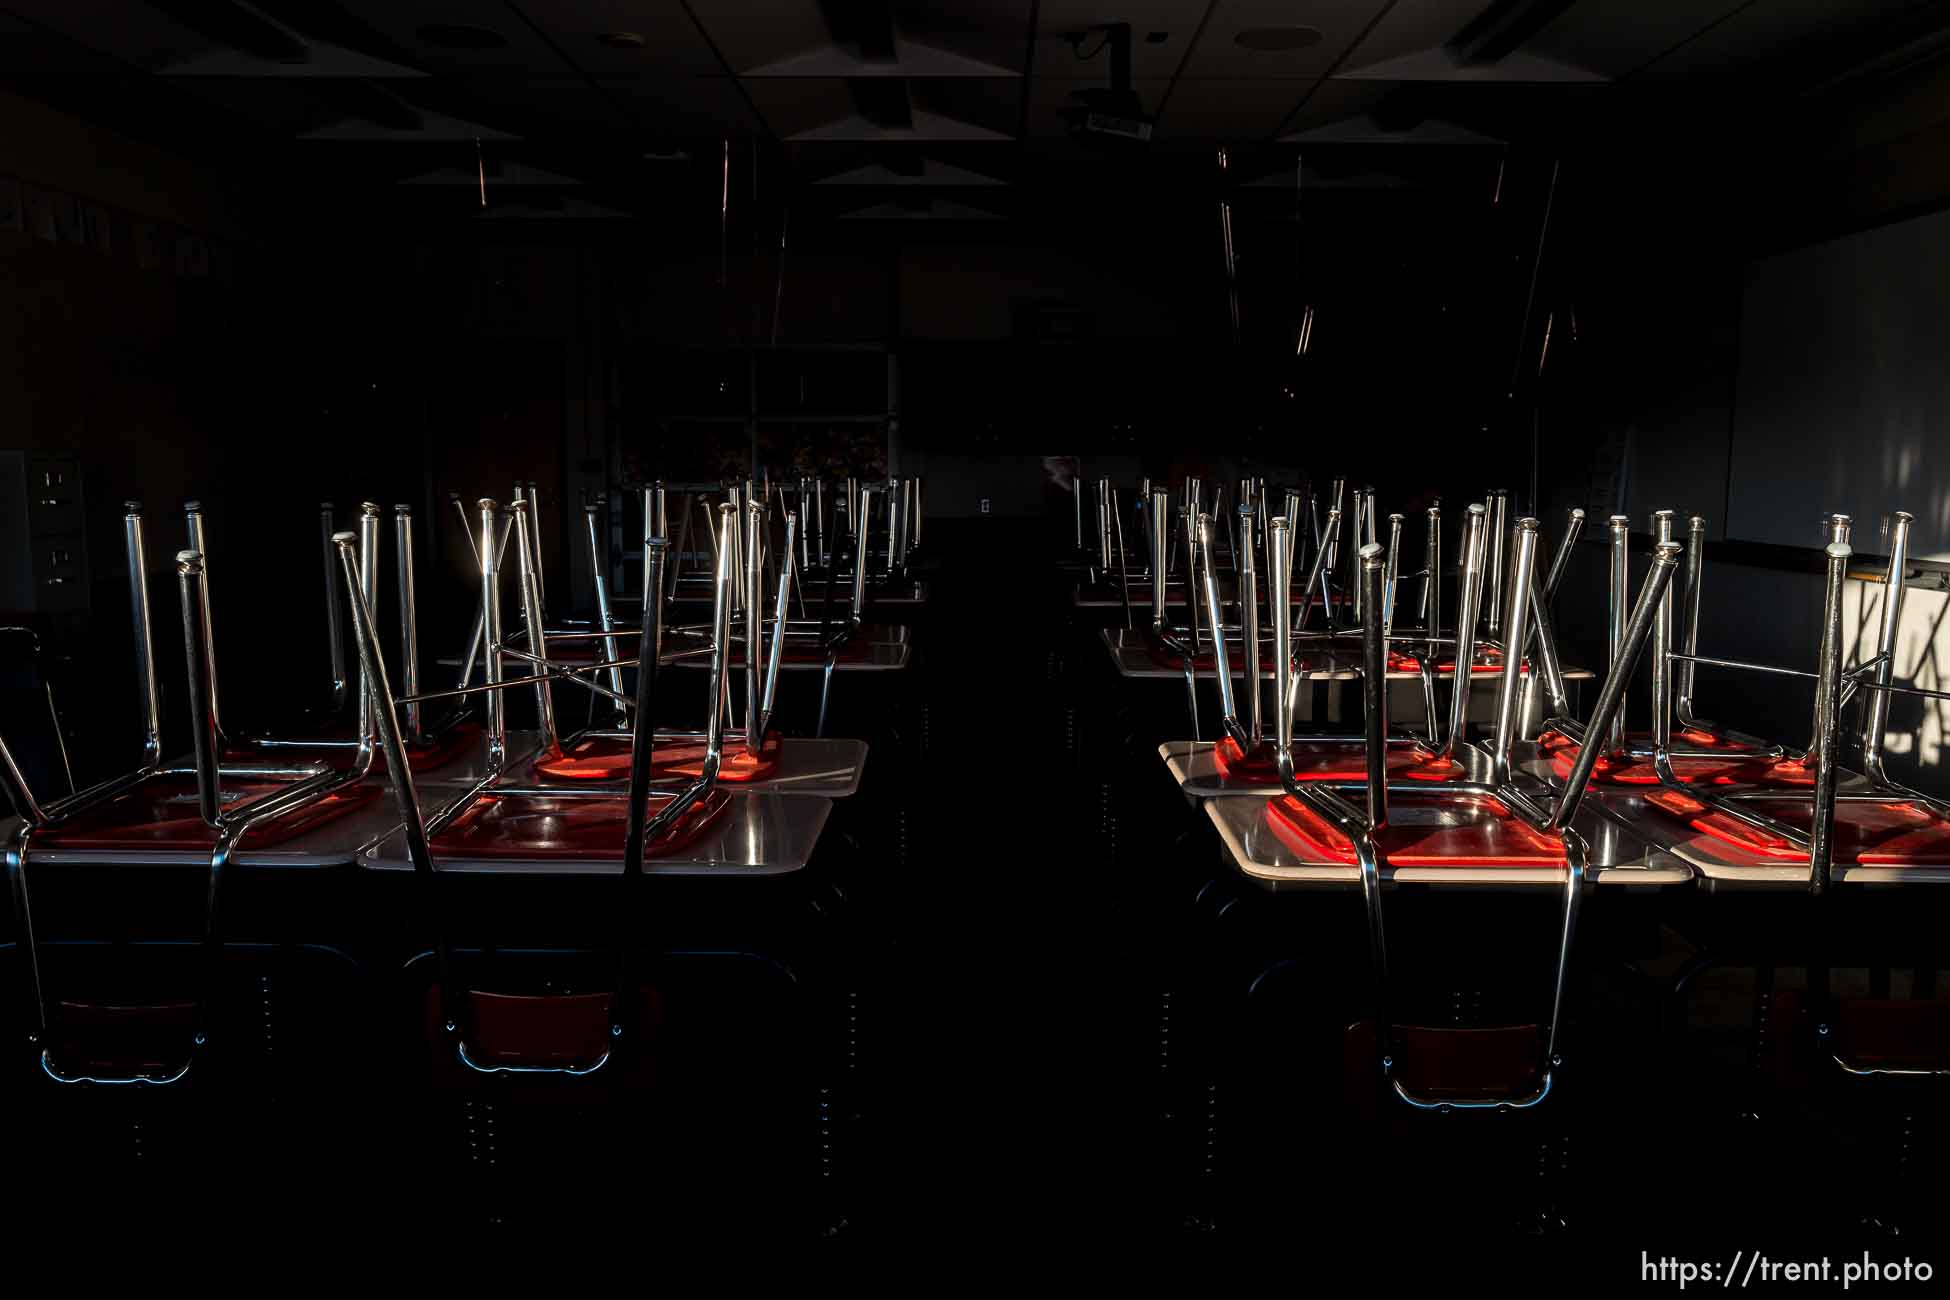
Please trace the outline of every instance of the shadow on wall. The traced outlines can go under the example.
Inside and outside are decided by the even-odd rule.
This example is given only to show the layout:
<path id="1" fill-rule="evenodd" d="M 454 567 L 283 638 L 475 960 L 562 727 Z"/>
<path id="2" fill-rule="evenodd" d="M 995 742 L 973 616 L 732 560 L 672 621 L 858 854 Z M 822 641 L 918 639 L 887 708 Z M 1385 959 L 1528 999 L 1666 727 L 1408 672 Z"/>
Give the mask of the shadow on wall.
<path id="1" fill-rule="evenodd" d="M 1892 698 L 1883 741 L 1891 776 L 1930 790 L 1950 787 L 1950 771 L 1946 771 L 1946 745 L 1950 743 L 1950 702 L 1895 694 Z M 1905 591 L 1893 658 L 1893 683 L 1931 690 L 1950 691 L 1950 594 L 1913 589 Z M 1845 662 L 1853 666 L 1875 656 L 1886 592 L 1882 582 L 1850 581 L 1844 591 Z"/>
<path id="2" fill-rule="evenodd" d="M 1823 580 L 1821 576 L 1721 562 L 1707 545 L 1699 653 L 1811 672 L 1817 664 Z M 1813 734 L 1812 682 L 1807 679 L 1702 666 L 1697 670 L 1696 699 L 1702 717 L 1796 749 L 1807 746 Z M 1899 695 L 1893 697 L 1883 738 L 1889 776 L 1929 793 L 1950 793 L 1950 702 Z M 1907 589 L 1895 649 L 1892 683 L 1932 690 L 1950 690 L 1950 594 Z M 1557 603 L 1557 628 L 1568 661 L 1596 667 L 1607 661 L 1604 639 L 1607 582 L 1604 546 L 1580 545 Z M 1845 671 L 1874 657 L 1885 590 L 1879 578 L 1847 582 L 1843 602 Z M 1649 725 L 1649 666 L 1642 660 L 1627 699 L 1628 726 L 1641 730 Z M 1859 702 L 1846 710 L 1842 726 L 1851 743 L 1850 764 L 1864 718 Z M 1648 563 L 1641 546 L 1633 549 L 1629 587 L 1636 593 Z"/>

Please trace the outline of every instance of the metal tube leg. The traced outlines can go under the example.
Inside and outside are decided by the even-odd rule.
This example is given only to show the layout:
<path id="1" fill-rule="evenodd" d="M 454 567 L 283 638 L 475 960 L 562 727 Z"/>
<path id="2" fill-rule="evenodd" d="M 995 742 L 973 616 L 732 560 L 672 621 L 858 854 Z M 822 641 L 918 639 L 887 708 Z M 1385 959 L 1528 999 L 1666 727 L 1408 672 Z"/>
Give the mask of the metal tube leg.
<path id="1" fill-rule="evenodd" d="M 1463 551 L 1450 716 L 1440 755 L 1444 760 L 1453 758 L 1457 746 L 1467 739 L 1467 710 L 1476 650 L 1475 636 L 1483 598 L 1483 572 L 1487 549 L 1487 508 L 1479 503 L 1473 503 L 1467 508 L 1462 546 Z"/>
<path id="2" fill-rule="evenodd" d="M 221 826 L 222 802 L 220 787 L 220 742 L 211 700 L 208 630 L 203 616 L 206 608 L 202 555 L 194 550 L 179 551 L 176 561 L 184 634 L 186 667 L 197 780 L 198 812 L 205 824 L 213 828 Z"/>
<path id="3" fill-rule="evenodd" d="M 1366 594 L 1363 610 L 1364 678 L 1367 785 L 1367 820 L 1370 831 L 1383 829 L 1388 819 L 1387 737 L 1388 733 L 1386 664 L 1386 640 L 1383 628 L 1382 595 L 1385 562 L 1379 543 L 1367 543 L 1358 552 Z"/>
<path id="4" fill-rule="evenodd" d="M 1264 737 L 1259 642 L 1257 581 L 1253 548 L 1250 542 L 1253 529 L 1253 505 L 1242 501 L 1237 508 L 1237 526 L 1248 542 L 1240 552 L 1239 596 L 1245 683 L 1249 697 L 1248 733 L 1251 746 L 1256 747 Z"/>
<path id="5" fill-rule="evenodd" d="M 420 681 L 417 641 L 417 616 L 411 507 L 400 503 L 395 509 L 397 563 L 400 616 L 402 693 L 411 696 L 420 693 Z M 409 737 L 417 742 L 423 735 L 422 705 L 414 703 L 406 705 L 406 726 Z"/>
<path id="6" fill-rule="evenodd" d="M 1563 830 L 1574 818 L 1601 752 L 1595 738 L 1605 734 L 1619 709 L 1639 653 L 1651 632 L 1658 602 L 1669 583 L 1681 548 L 1673 542 L 1655 546 L 1652 568 L 1645 579 L 1629 619 L 1621 657 L 1609 670 L 1576 758 L 1548 826 L 1553 830 Z"/>
<path id="7" fill-rule="evenodd" d="M 1511 780 L 1510 756 L 1518 728 L 1517 711 L 1524 648 L 1527 640 L 1527 617 L 1535 570 L 1535 555 L 1538 539 L 1538 520 L 1527 517 L 1517 521 L 1508 587 L 1507 636 L 1498 696 L 1496 725 L 1492 755 L 1493 780 L 1500 785 Z"/>
<path id="8" fill-rule="evenodd" d="M 130 501 L 125 504 L 125 539 L 130 587 L 138 695 L 141 704 L 144 730 L 144 767 L 154 768 L 161 760 L 160 694 L 158 688 L 140 502 Z"/>
<path id="9" fill-rule="evenodd" d="M 1813 820 L 1810 831 L 1810 893 L 1817 895 L 1827 892 L 1832 877 L 1836 790 L 1839 774 L 1838 737 L 1840 728 L 1842 644 L 1842 601 L 1847 565 L 1853 552 L 1847 542 L 1835 541 L 1826 548 L 1827 579 L 1824 603 L 1824 628 L 1816 691 L 1819 746 L 1816 763 Z"/>
<path id="10" fill-rule="evenodd" d="M 478 500 L 482 581 L 482 632 L 484 685 L 497 688 L 504 677 L 501 654 L 502 634 L 499 583 L 499 559 L 495 533 L 496 503 L 487 497 Z M 484 695 L 489 767 L 497 771 L 506 758 L 506 723 L 504 691 L 490 688 Z"/>
<path id="11" fill-rule="evenodd" d="M 1500 489 L 1489 492 L 1488 549 L 1486 580 L 1488 587 L 1488 635 L 1493 639 L 1499 636 L 1504 608 L 1504 567 L 1509 524 L 1508 515 L 1509 491 Z M 1511 648 L 1511 653 L 1522 654 L 1522 646 Z"/>
<path id="12" fill-rule="evenodd" d="M 518 575 L 523 621 L 529 645 L 529 653 L 534 656 L 539 679 L 534 683 L 538 721 L 544 753 L 552 755 L 559 751 L 559 738 L 553 710 L 552 684 L 548 679 L 549 671 L 546 630 L 539 588 L 534 567 L 528 501 L 518 500 L 512 506 L 519 564 Z"/>
<path id="13" fill-rule="evenodd" d="M 341 713 L 346 705 L 349 688 L 341 614 L 337 554 L 331 538 L 336 530 L 333 503 L 325 502 L 320 504 L 325 586 L 329 667 L 331 679 L 330 708 L 334 715 Z"/>
<path id="14" fill-rule="evenodd" d="M 609 594 L 606 559 L 599 535 L 600 505 L 585 506 L 585 518 L 600 629 L 607 634 L 616 629 Z M 605 673 L 611 690 L 621 697 L 624 690 L 623 674 L 620 667 L 609 667 Z M 614 643 L 606 639 L 597 643 L 599 662 L 608 662 L 617 658 Z M 615 722 L 621 728 L 629 725 L 628 709 L 619 701 L 615 702 L 614 713 Z M 646 586 L 645 591 L 660 590 L 662 568 L 659 564 L 657 587 Z"/>
<path id="15" fill-rule="evenodd" d="M 200 502 L 191 499 L 184 504 L 188 542 L 188 550 L 196 552 L 200 560 L 198 589 L 200 594 L 200 619 L 203 625 L 203 638 L 205 649 L 205 667 L 210 679 L 207 694 L 211 722 L 220 750 L 227 748 L 227 735 L 221 717 L 217 667 L 214 649 L 215 638 L 207 564 L 208 550 Z"/>
<path id="16" fill-rule="evenodd" d="M 1909 537 L 1913 515 L 1899 511 L 1894 514 L 1877 649 L 1878 663 L 1875 675 L 1875 685 L 1887 687 L 1892 679 L 1897 638 L 1903 604 Z M 1872 690 L 1864 712 L 1864 724 L 1861 742 L 1865 773 L 1878 784 L 1888 784 L 1883 757 L 1884 735 L 1887 728 L 1891 699 L 1885 690 Z"/>
<path id="17" fill-rule="evenodd" d="M 375 503 L 366 502 L 361 505 L 358 526 L 359 550 L 358 580 L 360 593 L 369 604 L 374 600 L 377 591 L 380 542 L 380 509 Z M 371 736 L 373 723 L 370 694 L 363 679 L 359 684 L 358 713 L 358 727 L 360 736 Z"/>
<path id="18" fill-rule="evenodd" d="M 1651 667 L 1652 707 L 1651 741 L 1654 753 L 1655 770 L 1664 779 L 1670 776 L 1669 750 L 1671 745 L 1672 699 L 1672 634 L 1673 594 L 1669 583 L 1661 597 L 1655 621 Z M 1654 514 L 1655 545 L 1674 542 L 1674 512 L 1662 509 Z"/>
<path id="19" fill-rule="evenodd" d="M 1609 584 L 1609 632 L 1610 670 L 1615 673 L 1626 638 L 1628 602 L 1629 570 L 1628 554 L 1630 521 L 1628 516 L 1614 515 L 1609 518 L 1610 553 Z M 1614 753 L 1624 745 L 1625 712 L 1620 707 L 1609 727 L 1599 734 L 1607 753 Z"/>
<path id="20" fill-rule="evenodd" d="M 1689 516 L 1684 607 L 1684 625 L 1681 634 L 1681 649 L 1689 657 L 1697 654 L 1700 628 L 1705 528 L 1707 523 L 1702 516 Z M 1695 705 L 1696 664 L 1689 658 L 1678 662 L 1675 684 L 1677 719 L 1684 728 L 1703 728 L 1711 726 L 1698 717 Z"/>
<path id="21" fill-rule="evenodd" d="M 762 589 L 765 508 L 758 500 L 747 502 L 745 513 L 744 577 L 745 589 L 744 614 L 745 646 L 744 678 L 745 692 L 745 741 L 747 752 L 756 757 L 762 742 L 760 731 L 760 667 L 765 606 Z"/>

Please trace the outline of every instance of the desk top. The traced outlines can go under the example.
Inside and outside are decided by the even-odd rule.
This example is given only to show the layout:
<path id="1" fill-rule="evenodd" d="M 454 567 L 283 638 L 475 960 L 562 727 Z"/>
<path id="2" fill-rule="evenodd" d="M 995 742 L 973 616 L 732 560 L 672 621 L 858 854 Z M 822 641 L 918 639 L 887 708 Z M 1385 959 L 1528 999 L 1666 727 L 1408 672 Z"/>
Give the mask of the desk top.
<path id="1" fill-rule="evenodd" d="M 889 671 L 905 668 L 911 656 L 911 643 L 907 638 L 907 629 L 888 625 L 863 625 L 835 660 L 835 673 Z M 674 667 L 709 667 L 709 656 L 702 652 L 706 644 L 702 637 L 675 631 L 667 638 L 663 664 Z M 825 667 L 825 658 L 796 658 L 789 655 L 781 657 L 780 672 L 822 672 Z M 743 642 L 734 632 L 734 657 Z M 735 662 L 742 667 L 742 657 Z"/>
<path id="2" fill-rule="evenodd" d="M 724 814 L 697 840 L 670 857 L 646 857 L 643 868 L 647 875 L 764 877 L 790 874 L 807 866 L 832 807 L 830 799 L 760 792 L 732 794 Z M 622 846 L 619 841 L 613 854 L 581 859 L 468 859 L 434 856 L 437 871 L 536 876 L 584 876 L 621 874 Z M 413 868 L 397 828 L 359 855 L 360 867 L 383 871 L 409 871 Z"/>
<path id="3" fill-rule="evenodd" d="M 1307 666 L 1295 675 L 1314 681 L 1354 680 L 1360 677 L 1363 652 L 1357 637 L 1308 635 L 1294 637 L 1295 655 Z M 1183 661 L 1163 662 L 1153 648 L 1149 630 L 1112 627 L 1099 630 L 1116 670 L 1125 678 L 1183 680 Z M 1241 648 L 1228 642 L 1229 661 L 1235 681 L 1245 679 Z M 1420 682 L 1420 671 L 1393 666 L 1386 675 L 1389 681 Z M 1484 687 L 1501 676 L 1500 669 L 1478 667 L 1472 671 L 1472 682 Z M 1566 681 L 1591 680 L 1597 675 L 1591 670 L 1568 665 L 1561 670 Z M 1454 679 L 1453 670 L 1438 670 L 1435 677 L 1443 682 Z M 1195 670 L 1198 677 L 1210 680 L 1214 670 L 1208 667 Z M 1270 635 L 1264 642 L 1262 654 L 1270 657 Z M 1262 668 L 1261 679 L 1271 679 L 1271 668 Z"/>
<path id="4" fill-rule="evenodd" d="M 1278 780 L 1264 781 L 1242 780 L 1222 772 L 1214 756 L 1215 742 L 1199 741 L 1168 741 L 1158 745 L 1158 751 L 1174 781 L 1189 798 L 1240 797 L 1263 798 L 1283 792 Z M 1489 777 L 1489 763 L 1480 751 L 1472 746 L 1459 746 L 1455 758 L 1464 767 L 1460 779 L 1487 783 Z M 1297 743 L 1318 742 L 1322 737 L 1301 735 L 1295 737 Z M 1355 745 L 1362 745 L 1364 737 L 1357 733 L 1347 733 Z"/>
<path id="5" fill-rule="evenodd" d="M 1099 633 L 1119 674 L 1130 679 L 1182 681 L 1184 676 L 1182 661 L 1165 662 L 1154 652 L 1148 631 L 1122 628 L 1105 628 Z M 1359 649 L 1353 654 L 1329 654 L 1325 660 L 1299 674 L 1309 680 L 1353 680 L 1359 677 Z M 1234 679 L 1244 681 L 1244 668 L 1234 647 L 1229 646 Z M 1207 681 L 1215 675 L 1212 668 L 1195 669 L 1195 675 Z M 1270 680 L 1272 674 L 1268 669 L 1261 678 Z"/>
<path id="6" fill-rule="evenodd" d="M 1585 806 L 1597 806 L 1616 822 L 1688 865 L 1708 891 L 1753 889 L 1807 891 L 1811 874 L 1805 860 L 1764 858 L 1695 829 L 1685 818 L 1647 803 L 1650 790 L 1592 786 Z M 1950 863 L 1906 865 L 1837 862 L 1831 871 L 1834 882 L 1861 885 L 1950 885 Z M 1866 778 L 1850 773 L 1840 785 L 1841 793 L 1868 788 Z"/>
<path id="7" fill-rule="evenodd" d="M 858 791 L 868 750 L 867 742 L 853 739 L 778 737 L 778 767 L 763 780 L 735 782 L 721 780 L 718 787 L 728 791 L 766 792 L 833 799 L 849 797 Z M 504 784 L 527 786 L 554 786 L 566 789 L 625 789 L 628 776 L 607 780 L 573 780 L 538 775 L 533 771 L 540 754 L 531 752 L 518 762 L 511 762 L 505 770 Z M 614 753 L 626 761 L 629 743 L 627 733 L 605 731 L 564 737 L 561 747 L 571 755 L 584 743 L 602 746 L 604 753 Z M 744 753 L 742 734 L 725 738 L 727 752 Z M 655 785 L 668 786 L 681 782 L 681 778 L 663 777 L 652 780 Z"/>
<path id="8" fill-rule="evenodd" d="M 1219 834 L 1228 863 L 1247 878 L 1274 892 L 1302 887 L 1359 889 L 1360 871 L 1351 864 L 1303 860 L 1269 827 L 1265 799 L 1217 798 L 1206 800 L 1202 807 Z M 1602 885 L 1670 886 L 1690 882 L 1693 873 L 1686 864 L 1648 847 L 1618 822 L 1583 809 L 1574 823 L 1591 847 L 1593 865 L 1586 879 Z M 1458 887 L 1504 886 L 1561 887 L 1566 879 L 1563 868 L 1489 866 L 1473 867 L 1404 867 L 1385 869 L 1384 881 Z"/>

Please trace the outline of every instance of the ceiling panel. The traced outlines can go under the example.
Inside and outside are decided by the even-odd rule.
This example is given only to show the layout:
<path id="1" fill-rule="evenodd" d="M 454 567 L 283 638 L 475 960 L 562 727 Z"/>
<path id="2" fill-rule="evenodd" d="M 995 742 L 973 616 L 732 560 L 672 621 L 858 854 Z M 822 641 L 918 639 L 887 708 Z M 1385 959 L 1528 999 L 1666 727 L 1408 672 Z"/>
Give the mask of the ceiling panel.
<path id="1" fill-rule="evenodd" d="M 692 0 L 690 7 L 734 71 L 742 72 L 831 44 L 831 34 L 814 0 Z"/>
<path id="2" fill-rule="evenodd" d="M 1421 51 L 1441 47 L 1458 33 L 1466 24 L 1489 6 L 1490 0 L 1397 0 L 1346 61 L 1345 70 L 1351 70 Z M 1623 7 L 1628 14 L 1636 11 L 1636 0 Z"/>
<path id="3" fill-rule="evenodd" d="M 867 59 L 856 47 L 831 43 L 744 71 L 742 75 L 752 77 L 980 77 L 1017 74 L 1016 66 L 1008 63 L 991 63 L 957 52 L 895 36 L 891 59 Z"/>
<path id="4" fill-rule="evenodd" d="M 1285 130 L 1290 132 L 1310 130 L 1344 118 L 1363 116 L 1383 100 L 1393 87 L 1386 82 L 1329 80 L 1318 82 L 1311 88 L 1295 87 L 1294 105 L 1300 106 L 1294 116 L 1285 123 Z"/>
<path id="5" fill-rule="evenodd" d="M 1752 0 L 1636 0 L 1629 8 L 1594 0 L 1581 0 L 1534 36 L 1525 48 L 1531 53 L 1571 63 L 1614 78 L 1630 74 L 1663 52 L 1681 43 Z"/>
<path id="6" fill-rule="evenodd" d="M 1021 85 L 1020 78 L 952 78 L 906 82 L 914 123 L 913 130 L 884 130 L 863 119 L 844 78 L 748 78 L 743 81 L 771 129 L 782 138 L 806 140 L 874 140 L 927 139 L 980 141 L 1011 137 L 1017 126 Z"/>
<path id="7" fill-rule="evenodd" d="M 215 42 L 146 5 L 130 3 L 126 0 L 6 0 L 6 8 L 32 23 L 68 37 L 92 49 L 105 53 L 152 71 L 164 65 L 218 48 Z"/>
<path id="8" fill-rule="evenodd" d="M 1290 0 L 1219 0 L 1183 74 L 1187 77 L 1299 78 L 1308 80 L 1323 75 L 1384 6 L 1387 0 L 1320 0 L 1298 4 Z M 1317 43 L 1297 50 L 1269 51 L 1246 48 L 1236 41 L 1240 33 L 1255 28 L 1307 27 L 1321 33 Z"/>
<path id="9" fill-rule="evenodd" d="M 630 76 L 642 72 L 699 75 L 722 74 L 722 67 L 695 24 L 674 0 L 519 0 L 521 10 L 553 39 L 576 65 L 598 78 Z M 608 33 L 631 33 L 644 39 L 640 48 L 615 48 L 597 39 Z"/>
<path id="10" fill-rule="evenodd" d="M 1160 144 L 1173 144 L 1190 139 L 1205 142 L 1264 138 L 1274 130 L 1304 92 L 1305 85 L 1283 77 L 1274 79 L 1180 80 L 1170 94 L 1157 127 L 1156 138 Z"/>
<path id="11" fill-rule="evenodd" d="M 848 118 L 857 111 L 844 79 L 801 78 L 797 79 L 748 79 L 744 86 L 770 130 L 782 139 L 789 139 L 811 129 Z"/>
<path id="12" fill-rule="evenodd" d="M 747 135 L 759 126 L 736 82 L 729 77 L 644 77 L 604 79 L 600 85 L 628 107 L 648 130 L 665 138 L 692 135 Z"/>
<path id="13" fill-rule="evenodd" d="M 471 113 L 494 125 L 524 134 L 570 134 L 582 131 L 614 131 L 634 124 L 618 101 L 563 69 L 557 75 L 520 77 L 481 75 L 444 82 L 451 92 L 445 96 L 447 110 L 463 116 Z"/>
<path id="14" fill-rule="evenodd" d="M 811 181 L 815 185 L 835 187 L 909 188 L 919 186 L 933 188 L 983 188 L 1007 186 L 1010 182 L 989 173 L 962 167 L 930 157 L 920 160 L 917 171 L 897 171 L 879 161 L 844 168 Z"/>
<path id="15" fill-rule="evenodd" d="M 470 3 L 466 0 L 337 0 L 343 8 L 412 55 L 414 62 L 434 72 L 464 75 L 489 70 L 525 70 L 541 75 L 563 75 L 568 71 L 559 56 L 518 15 L 501 4 Z M 458 25 L 483 28 L 498 34 L 506 44 L 486 49 L 452 49 L 425 41 L 418 34 L 420 28 L 439 25 Z"/>
<path id="16" fill-rule="evenodd" d="M 1021 99 L 1021 78 L 962 78 L 914 81 L 909 84 L 916 106 L 1012 136 L 1018 128 Z"/>
<path id="17" fill-rule="evenodd" d="M 1023 70 L 1033 0 L 897 0 L 896 13 L 901 32 L 911 39 L 1019 72 Z"/>
<path id="18" fill-rule="evenodd" d="M 1650 80 L 1698 79 L 1736 71 L 1770 59 L 1779 59 L 1813 51 L 1823 43 L 1866 32 L 1919 7 L 1919 0 L 1814 0 L 1758 0 L 1649 66 L 1643 75 Z"/>
<path id="19" fill-rule="evenodd" d="M 298 81 L 233 78 L 189 78 L 176 83 L 183 92 L 232 113 L 252 131 L 277 136 L 295 136 L 333 123 L 345 114 L 320 96 L 320 89 Z"/>
<path id="20" fill-rule="evenodd" d="M 1045 0 L 1039 9 L 1034 71 L 1037 77 L 1107 83 L 1111 72 L 1107 47 L 1088 60 L 1079 60 L 1071 46 L 1060 38 L 1065 33 L 1082 31 L 1098 23 L 1129 22 L 1133 28 L 1132 65 L 1135 79 L 1169 78 L 1175 75 L 1206 7 L 1206 0 Z M 1159 45 L 1147 42 L 1147 33 L 1165 31 L 1169 39 Z M 1091 35 L 1082 48 L 1087 52 L 1096 49 L 1102 35 Z"/>

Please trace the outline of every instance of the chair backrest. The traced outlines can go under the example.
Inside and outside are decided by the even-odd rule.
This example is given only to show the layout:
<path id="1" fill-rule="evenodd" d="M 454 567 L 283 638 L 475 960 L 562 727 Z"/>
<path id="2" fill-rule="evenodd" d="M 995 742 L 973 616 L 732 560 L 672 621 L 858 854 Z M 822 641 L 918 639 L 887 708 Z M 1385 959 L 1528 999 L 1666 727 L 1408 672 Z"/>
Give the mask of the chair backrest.
<path id="1" fill-rule="evenodd" d="M 569 1050 L 554 1036 L 529 1031 L 551 1023 L 550 1012 L 533 1001 L 480 996 L 456 984 L 435 878 L 439 868 L 432 847 L 433 837 L 493 785 L 498 769 L 432 819 L 424 812 L 404 748 L 404 732 L 369 604 L 363 597 L 352 602 L 353 629 L 407 849 L 434 925 L 441 1026 L 457 1059 L 481 1073 L 591 1074 L 609 1057 Z M 620 882 L 626 904 L 634 901 L 647 846 L 715 788 L 721 756 L 721 721 L 727 696 L 731 605 L 739 511 L 729 504 L 720 508 L 713 618 L 714 636 L 706 755 L 700 774 L 651 816 L 648 810 L 652 752 L 655 742 L 655 692 L 662 646 L 663 601 L 645 599 L 639 646 L 635 711 Z M 531 682 L 543 690 L 567 672 L 549 669 L 531 565 L 523 575 L 524 604 L 535 617 L 530 643 L 537 672 L 511 680 L 501 677 L 492 501 L 482 501 L 482 563 L 489 638 L 486 660 L 490 703 L 501 691 Z M 629 994 L 628 941 L 620 936 L 615 954 L 616 986 L 607 994 L 564 995 L 578 1000 L 554 1010 L 582 1022 L 599 1013 L 607 1017 L 610 1040 L 622 1038 L 635 1001 Z M 647 538 L 646 591 L 661 591 L 668 546 L 665 538 Z M 343 532 L 335 538 L 349 580 L 355 561 L 354 536 Z M 515 502 L 517 553 L 528 555 L 523 531 L 524 502 Z M 472 1049 L 467 1038 L 470 1028 L 480 1031 Z"/>
<path id="2" fill-rule="evenodd" d="M 214 835 L 202 922 L 203 971 L 191 998 L 131 1005 L 113 1005 L 57 999 L 43 979 L 33 908 L 30 862 L 36 834 L 56 834 L 81 814 L 106 809 L 117 799 L 141 799 L 146 782 L 169 775 L 155 762 L 43 806 L 22 785 L 15 796 L 25 805 L 4 850 L 28 999 L 35 1027 L 31 1037 L 42 1072 L 60 1082 L 169 1084 L 185 1078 L 210 1039 L 211 997 L 222 950 L 221 903 L 230 859 L 246 835 L 281 819 L 299 817 L 364 781 L 374 752 L 368 731 L 349 769 L 334 770 L 321 764 L 293 771 L 294 779 L 256 796 L 225 805 L 204 558 L 192 549 L 176 556 L 192 732 L 198 815 Z M 148 641 L 146 589 L 136 586 L 138 659 L 149 723 L 155 719 L 153 656 Z M 127 519 L 133 582 L 141 576 L 139 512 L 132 508 Z M 18 774 L 0 742 L 0 769 Z M 159 752 L 159 739 L 151 728 L 145 753 Z M 157 1042 L 174 1042 L 180 1051 L 158 1055 Z"/>
<path id="3" fill-rule="evenodd" d="M 1536 520 L 1518 520 L 1510 553 L 1506 611 L 1497 623 L 1507 633 L 1491 751 L 1491 780 L 1488 786 L 1468 781 L 1418 783 L 1417 800 L 1456 798 L 1478 802 L 1486 795 L 1537 832 L 1560 844 L 1565 881 L 1542 1070 L 1525 1079 L 1522 1095 L 1428 1096 L 1418 1093 L 1398 1063 L 1389 999 L 1390 969 L 1382 895 L 1390 801 L 1386 756 L 1388 735 L 1384 593 L 1386 563 L 1381 545 L 1369 542 L 1357 552 L 1363 584 L 1363 660 L 1367 777 L 1360 787 L 1361 805 L 1330 785 L 1301 783 L 1293 775 L 1291 721 L 1279 714 L 1276 737 L 1279 768 L 1288 796 L 1346 837 L 1356 856 L 1367 922 L 1375 1002 L 1375 1044 L 1381 1074 L 1398 1098 L 1414 1107 L 1432 1109 L 1521 1108 L 1539 1103 L 1551 1090 L 1567 993 L 1571 951 L 1589 853 L 1572 824 L 1596 759 L 1596 745 L 1587 745 L 1552 808 L 1546 808 L 1515 781 L 1510 762 L 1529 613 L 1542 601 L 1541 586 L 1535 580 Z M 1658 547 L 1628 624 L 1625 652 L 1606 679 L 1589 724 L 1589 734 L 1601 734 L 1620 707 L 1636 659 L 1650 635 L 1657 609 L 1677 562 L 1678 546 L 1667 542 Z M 1464 606 L 1458 627 L 1456 692 L 1466 694 L 1475 623 L 1470 607 L 1481 586 L 1469 559 L 1482 557 L 1484 508 L 1472 505 L 1465 549 Z M 1288 638 L 1275 611 L 1275 664 Z"/>

